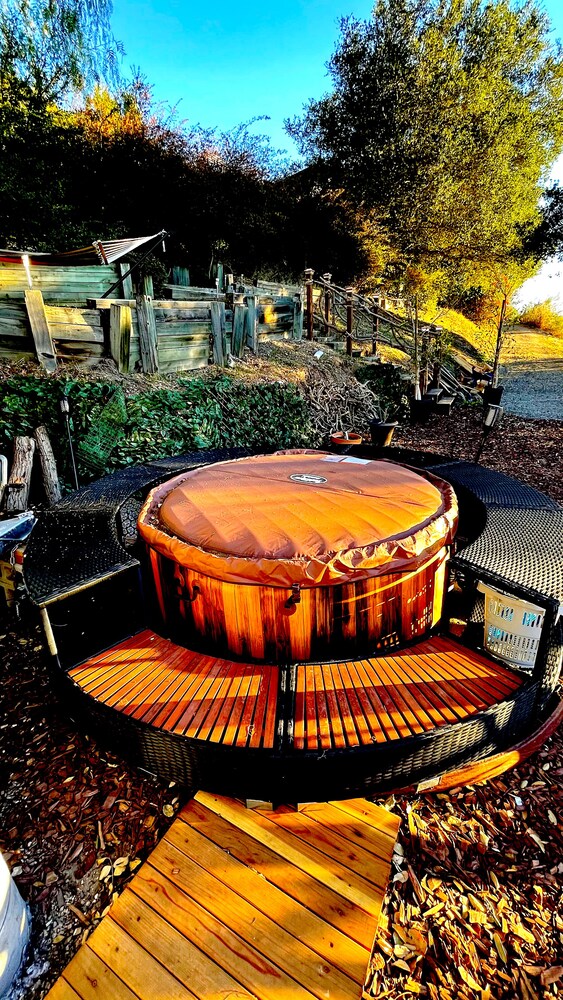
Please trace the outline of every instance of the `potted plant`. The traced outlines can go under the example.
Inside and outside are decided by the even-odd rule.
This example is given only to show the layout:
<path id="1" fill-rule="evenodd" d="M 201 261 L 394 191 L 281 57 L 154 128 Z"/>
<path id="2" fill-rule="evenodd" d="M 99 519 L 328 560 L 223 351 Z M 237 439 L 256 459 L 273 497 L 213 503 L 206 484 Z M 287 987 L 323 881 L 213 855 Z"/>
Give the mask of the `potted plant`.
<path id="1" fill-rule="evenodd" d="M 363 439 L 361 435 L 355 432 L 349 431 L 335 431 L 331 433 L 330 441 L 332 445 L 340 449 L 348 450 L 352 447 L 362 444 Z"/>
<path id="2" fill-rule="evenodd" d="M 395 429 L 398 425 L 398 421 L 393 419 L 396 414 L 396 408 L 385 404 L 379 401 L 376 406 L 376 416 L 370 421 L 370 433 L 373 446 L 382 447 L 390 445 Z"/>

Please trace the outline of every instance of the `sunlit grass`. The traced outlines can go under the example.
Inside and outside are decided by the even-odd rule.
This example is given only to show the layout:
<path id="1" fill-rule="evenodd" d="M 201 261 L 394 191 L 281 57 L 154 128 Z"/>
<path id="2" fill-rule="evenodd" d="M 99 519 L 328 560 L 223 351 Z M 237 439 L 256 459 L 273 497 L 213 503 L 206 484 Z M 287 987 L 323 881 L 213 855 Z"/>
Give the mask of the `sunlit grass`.
<path id="1" fill-rule="evenodd" d="M 549 299 L 541 303 L 537 303 L 529 307 L 519 317 L 521 323 L 551 334 L 563 338 L 563 316 L 554 310 L 552 304 L 552 300 Z"/>

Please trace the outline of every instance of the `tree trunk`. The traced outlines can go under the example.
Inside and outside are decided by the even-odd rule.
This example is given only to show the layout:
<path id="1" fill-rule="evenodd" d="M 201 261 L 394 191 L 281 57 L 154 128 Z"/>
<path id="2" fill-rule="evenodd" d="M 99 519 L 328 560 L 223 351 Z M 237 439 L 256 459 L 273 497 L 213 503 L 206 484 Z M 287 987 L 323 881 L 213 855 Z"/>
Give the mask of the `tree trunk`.
<path id="1" fill-rule="evenodd" d="M 43 481 L 46 495 L 49 507 L 56 503 L 61 499 L 61 489 L 55 460 L 52 448 L 46 428 L 40 425 L 34 432 L 34 436 L 37 449 L 40 459 L 43 477 Z"/>
<path id="2" fill-rule="evenodd" d="M 15 438 L 14 445 L 14 455 L 12 468 L 6 489 L 5 509 L 6 513 L 15 514 L 22 513 L 28 509 L 28 503 L 35 446 L 34 438 L 20 436 Z"/>
<path id="3" fill-rule="evenodd" d="M 501 352 L 503 345 L 504 322 L 506 314 L 507 302 L 507 295 L 503 298 L 497 329 L 497 333 L 491 383 L 494 388 L 498 385 L 498 372 Z"/>

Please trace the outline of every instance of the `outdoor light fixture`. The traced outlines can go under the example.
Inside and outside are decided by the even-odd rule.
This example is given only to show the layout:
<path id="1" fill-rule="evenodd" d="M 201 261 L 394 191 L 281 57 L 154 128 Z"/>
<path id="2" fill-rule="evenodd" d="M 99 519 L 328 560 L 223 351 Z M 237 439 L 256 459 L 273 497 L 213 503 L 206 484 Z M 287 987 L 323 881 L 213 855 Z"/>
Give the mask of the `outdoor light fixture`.
<path id="1" fill-rule="evenodd" d="M 60 409 L 66 428 L 69 448 L 75 489 L 79 488 L 78 476 L 70 426 L 70 421 L 69 416 L 70 410 L 68 398 L 64 394 L 60 400 Z"/>
<path id="2" fill-rule="evenodd" d="M 475 457 L 475 462 L 479 461 L 483 449 L 488 436 L 493 429 L 498 426 L 503 415 L 504 411 L 502 406 L 494 404 L 488 404 L 483 411 L 483 435 Z"/>
<path id="3" fill-rule="evenodd" d="M 502 406 L 494 404 L 488 404 L 484 410 L 483 421 L 483 426 L 488 432 L 498 425 L 503 415 L 504 411 Z"/>

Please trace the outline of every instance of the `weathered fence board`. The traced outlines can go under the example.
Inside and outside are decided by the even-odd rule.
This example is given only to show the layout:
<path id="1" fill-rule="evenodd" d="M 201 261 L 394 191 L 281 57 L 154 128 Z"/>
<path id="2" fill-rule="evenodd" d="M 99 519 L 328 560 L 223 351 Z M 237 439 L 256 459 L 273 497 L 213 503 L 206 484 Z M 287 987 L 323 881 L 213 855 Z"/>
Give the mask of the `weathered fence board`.
<path id="1" fill-rule="evenodd" d="M 247 308 L 243 303 L 237 303 L 234 307 L 234 313 L 232 329 L 231 346 L 231 351 L 234 356 L 240 358 L 243 356 L 245 343 L 245 331 Z"/>
<path id="2" fill-rule="evenodd" d="M 257 346 L 257 299 L 255 295 L 247 295 L 245 298 L 247 310 L 246 315 L 246 342 L 248 347 L 254 352 L 256 352 Z"/>
<path id="3" fill-rule="evenodd" d="M 157 334 L 155 318 L 151 299 L 146 296 L 140 296 L 137 300 L 137 320 L 139 328 L 139 337 L 140 349 L 143 372 L 148 373 L 155 373 L 158 369 Z"/>
<path id="4" fill-rule="evenodd" d="M 225 309 L 224 302 L 211 302 L 211 325 L 213 349 L 213 360 L 216 365 L 223 366 L 226 364 L 227 356 L 226 331 Z"/>
<path id="5" fill-rule="evenodd" d="M 32 265 L 30 271 L 33 289 L 41 289 L 47 302 L 83 302 L 88 297 L 100 297 L 118 277 L 115 265 L 101 265 L 89 267 L 63 267 Z M 23 265 L 0 264 L 0 299 L 23 300 L 25 291 L 30 288 L 26 271 Z"/>
<path id="6" fill-rule="evenodd" d="M 50 372 L 54 371 L 57 366 L 55 350 L 51 337 L 42 294 L 40 290 L 34 289 L 26 289 L 24 294 L 27 312 L 38 360 L 45 369 Z"/>
<path id="7" fill-rule="evenodd" d="M 110 310 L 110 354 L 120 373 L 128 373 L 130 369 L 130 361 L 132 326 L 132 316 L 131 307 L 113 304 Z"/>
<path id="8" fill-rule="evenodd" d="M 226 365 L 229 353 L 241 358 L 247 345 L 255 351 L 259 342 L 295 339 L 302 333 L 303 313 L 300 294 L 286 294 L 292 290 L 284 286 L 282 294 L 262 288 L 259 295 L 238 292 L 217 296 L 214 289 L 182 288 L 182 296 L 189 294 L 187 298 L 152 300 L 140 297 L 140 310 L 136 299 L 88 297 L 85 305 L 43 304 L 46 324 L 43 328 L 44 342 L 40 347 L 43 357 L 52 354 L 51 365 L 62 360 L 91 364 L 104 355 L 112 357 L 121 373 L 142 369 L 140 330 L 149 338 L 144 361 L 152 369 L 168 372 L 199 368 L 211 363 Z M 25 300 L 2 298 L 0 289 L 0 359 L 32 358 L 37 357 Z M 40 289 L 27 289 L 36 297 L 41 294 Z M 153 354 L 147 362 L 147 350 Z"/>

